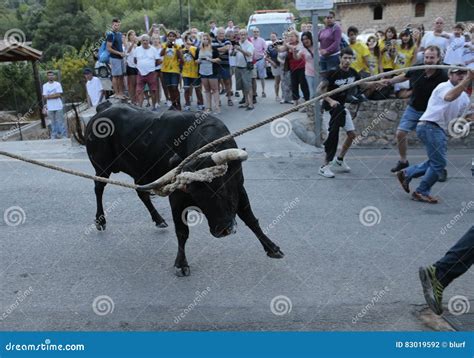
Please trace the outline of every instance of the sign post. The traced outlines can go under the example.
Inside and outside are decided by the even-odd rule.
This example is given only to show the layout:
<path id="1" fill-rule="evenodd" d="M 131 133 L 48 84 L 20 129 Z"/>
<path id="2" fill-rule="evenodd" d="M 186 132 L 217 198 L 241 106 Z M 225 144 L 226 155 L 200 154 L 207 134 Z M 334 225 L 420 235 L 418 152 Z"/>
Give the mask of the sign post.
<path id="1" fill-rule="evenodd" d="M 318 19 L 320 13 L 327 13 L 328 10 L 333 8 L 333 0 L 296 0 L 296 9 L 302 11 L 310 11 L 313 30 L 313 55 L 315 74 L 315 78 L 313 91 L 316 95 L 320 80 L 319 48 L 319 43 L 318 36 L 319 38 Z M 314 124 L 315 146 L 321 147 L 322 118 L 320 104 L 318 100 L 314 105 Z"/>

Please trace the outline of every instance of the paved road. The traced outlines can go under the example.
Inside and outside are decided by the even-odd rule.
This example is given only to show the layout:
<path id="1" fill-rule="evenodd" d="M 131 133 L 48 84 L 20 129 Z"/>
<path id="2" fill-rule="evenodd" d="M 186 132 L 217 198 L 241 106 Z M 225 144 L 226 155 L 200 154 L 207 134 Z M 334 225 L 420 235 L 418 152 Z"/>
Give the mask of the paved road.
<path id="1" fill-rule="evenodd" d="M 241 222 L 235 235 L 219 239 L 210 236 L 206 220 L 192 227 L 186 251 L 191 268 L 191 277 L 179 278 L 174 275 L 173 264 L 177 248 L 168 201 L 162 198 L 153 199 L 156 207 L 171 225 L 166 229 L 157 229 L 135 193 L 126 189 L 107 186 L 104 201 L 108 210 L 107 232 L 98 232 L 92 227 L 95 209 L 93 184 L 87 180 L 49 171 L 0 157 L 0 215 L 15 206 L 19 216 L 0 219 L 0 330 L 213 330 L 217 329 L 268 330 L 427 330 L 416 315 L 424 303 L 417 275 L 417 266 L 435 261 L 473 224 L 473 181 L 470 171 L 472 150 L 451 150 L 449 154 L 449 181 L 435 185 L 435 194 L 442 198 L 441 204 L 430 206 L 411 201 L 388 171 L 396 159 L 394 150 L 353 150 L 348 158 L 352 173 L 326 179 L 316 175 L 321 156 L 317 150 L 296 141 L 295 137 L 275 138 L 268 126 L 239 140 L 239 144 L 247 148 L 251 157 L 243 164 L 247 188 L 255 212 L 272 239 L 280 245 L 286 256 L 281 260 L 268 259 L 250 230 Z M 67 141 L 48 142 L 0 143 L 0 149 L 13 151 L 82 171 L 92 172 L 83 147 L 71 147 Z M 224 110 L 222 117 L 232 130 L 278 112 L 281 107 L 268 98 L 253 113 Z M 474 298 L 473 270 L 447 288 L 446 301 L 456 295 Z M 411 157 L 415 161 L 424 158 L 422 150 L 414 150 Z M 370 215 L 361 219 L 360 213 L 368 210 Z M 115 175 L 119 179 L 130 180 L 126 175 Z M 451 229 L 445 226 L 452 220 L 456 221 Z"/>

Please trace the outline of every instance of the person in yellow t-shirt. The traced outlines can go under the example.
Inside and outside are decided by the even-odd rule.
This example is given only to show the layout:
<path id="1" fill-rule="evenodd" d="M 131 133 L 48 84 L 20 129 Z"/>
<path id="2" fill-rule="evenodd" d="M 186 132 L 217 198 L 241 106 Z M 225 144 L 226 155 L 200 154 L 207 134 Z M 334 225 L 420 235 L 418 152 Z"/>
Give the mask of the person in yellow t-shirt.
<path id="1" fill-rule="evenodd" d="M 396 56 L 394 61 L 395 69 L 399 69 L 406 68 L 412 66 L 416 60 L 417 47 L 414 43 L 413 36 L 412 38 L 411 30 L 407 29 L 400 33 L 399 42 L 396 46 Z M 411 95 L 410 84 L 408 80 L 394 85 L 395 92 L 398 98 L 407 98 Z"/>
<path id="2" fill-rule="evenodd" d="M 369 75 L 370 71 L 369 68 L 369 64 L 368 60 L 370 55 L 370 51 L 364 43 L 357 41 L 358 30 L 355 26 L 350 26 L 347 32 L 349 39 L 349 47 L 353 50 L 354 54 L 354 59 L 350 67 L 356 71 L 361 74 L 361 77 L 365 77 Z"/>
<path id="3" fill-rule="evenodd" d="M 178 87 L 180 80 L 180 64 L 182 61 L 182 55 L 181 46 L 176 44 L 177 34 L 173 31 L 169 31 L 167 35 L 166 43 L 164 43 L 161 51 L 161 55 L 163 59 L 161 70 L 164 82 L 168 89 L 170 100 L 172 103 L 171 109 L 181 110 L 180 95 Z"/>
<path id="4" fill-rule="evenodd" d="M 385 37 L 383 40 L 379 40 L 379 45 L 382 55 L 382 63 L 383 71 L 385 72 L 393 70 L 395 66 L 394 62 L 396 53 L 396 47 L 395 49 L 397 36 L 396 29 L 392 26 L 386 29 L 385 33 Z"/>
<path id="5" fill-rule="evenodd" d="M 380 49 L 377 38 L 373 35 L 368 37 L 367 42 L 366 44 L 369 50 L 370 54 L 368 60 L 369 71 L 371 76 L 374 75 L 381 73 L 383 70 L 381 60 L 381 54 Z"/>
<path id="6" fill-rule="evenodd" d="M 185 38 L 185 47 L 183 51 L 183 55 L 182 78 L 183 78 L 185 103 L 184 111 L 190 111 L 191 100 L 192 91 L 194 87 L 197 99 L 198 109 L 200 110 L 204 110 L 202 90 L 201 89 L 201 79 L 198 72 L 199 66 L 197 61 L 199 54 L 199 49 L 193 46 L 193 41 L 191 37 L 187 35 Z"/>

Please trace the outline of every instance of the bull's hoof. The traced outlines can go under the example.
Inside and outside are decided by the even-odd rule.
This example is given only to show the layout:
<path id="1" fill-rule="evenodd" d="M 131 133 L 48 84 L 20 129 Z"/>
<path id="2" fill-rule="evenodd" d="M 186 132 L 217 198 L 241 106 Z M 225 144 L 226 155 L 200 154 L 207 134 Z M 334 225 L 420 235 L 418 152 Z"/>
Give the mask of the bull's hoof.
<path id="1" fill-rule="evenodd" d="M 273 258 L 279 259 L 284 257 L 284 253 L 279 249 L 275 250 L 277 251 L 267 251 L 267 255 L 268 257 Z"/>
<path id="2" fill-rule="evenodd" d="M 106 229 L 106 223 L 104 223 L 96 221 L 95 224 L 98 231 L 105 231 Z"/>
<path id="3" fill-rule="evenodd" d="M 190 275 L 190 270 L 189 266 L 186 266 L 182 267 L 175 267 L 175 274 L 179 277 L 191 276 Z"/>
<path id="4" fill-rule="evenodd" d="M 156 226 L 160 228 L 166 228 L 168 227 L 168 223 L 167 225 L 166 221 L 161 221 L 163 222 L 156 222 Z"/>

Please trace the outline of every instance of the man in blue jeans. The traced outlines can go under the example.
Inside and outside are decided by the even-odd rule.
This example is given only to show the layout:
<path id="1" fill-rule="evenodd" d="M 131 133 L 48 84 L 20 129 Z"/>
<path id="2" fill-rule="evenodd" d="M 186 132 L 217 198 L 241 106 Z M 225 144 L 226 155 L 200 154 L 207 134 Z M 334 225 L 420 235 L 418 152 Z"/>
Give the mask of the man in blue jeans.
<path id="1" fill-rule="evenodd" d="M 470 267 L 474 264 L 474 226 L 472 226 L 458 242 L 438 261 L 434 264 L 426 267 L 420 267 L 419 274 L 422 285 L 425 298 L 428 305 L 435 313 L 439 315 L 443 313 L 442 298 L 444 289 L 455 279 L 468 271 Z"/>
<path id="2" fill-rule="evenodd" d="M 449 80 L 438 85 L 434 90 L 428 102 L 427 108 L 421 117 L 416 129 L 418 138 L 422 141 L 427 151 L 428 159 L 420 164 L 414 165 L 397 172 L 397 177 L 403 189 L 410 194 L 409 182 L 414 178 L 422 177 L 420 184 L 412 194 L 412 200 L 435 204 L 438 203 L 438 199 L 430 195 L 431 187 L 436 183 L 446 167 L 447 143 L 447 132 L 449 121 L 460 116 L 470 104 L 470 99 L 465 91 L 474 77 L 474 70 L 469 70 L 451 69 L 448 73 Z"/>
<path id="3" fill-rule="evenodd" d="M 412 91 L 408 104 L 400 120 L 399 126 L 396 133 L 397 145 L 399 152 L 400 158 L 396 165 L 391 170 L 392 174 L 408 167 L 409 163 L 407 159 L 407 137 L 408 133 L 416 129 L 418 121 L 427 108 L 428 101 L 433 91 L 439 84 L 448 80 L 446 71 L 439 69 L 427 69 L 423 70 L 413 70 L 399 75 L 393 78 L 380 81 L 386 85 L 392 85 L 410 80 L 410 87 Z M 425 49 L 424 56 L 424 65 L 432 65 L 439 64 L 441 59 L 440 49 L 435 46 L 430 46 Z"/>

